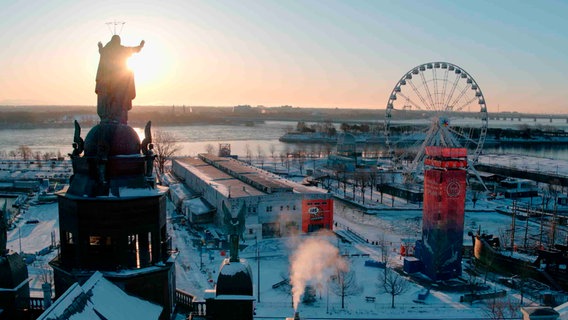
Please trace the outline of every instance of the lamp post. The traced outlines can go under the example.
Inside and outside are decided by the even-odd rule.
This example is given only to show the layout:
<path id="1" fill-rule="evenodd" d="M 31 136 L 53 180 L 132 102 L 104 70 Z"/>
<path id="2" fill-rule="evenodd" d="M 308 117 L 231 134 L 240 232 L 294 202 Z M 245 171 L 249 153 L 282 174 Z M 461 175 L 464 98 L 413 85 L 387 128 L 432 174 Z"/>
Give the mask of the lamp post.
<path id="1" fill-rule="evenodd" d="M 260 255 L 258 243 L 258 236 L 255 236 L 256 247 L 257 263 L 257 300 L 259 304 L 261 302 L 260 297 Z"/>
<path id="2" fill-rule="evenodd" d="M 200 260 L 200 271 L 204 270 L 203 269 L 202 254 L 203 249 L 203 245 L 202 242 L 199 246 Z"/>
<path id="3" fill-rule="evenodd" d="M 329 282 L 329 278 L 327 281 L 327 292 L 326 297 L 327 295 L 326 300 L 327 300 L 326 303 L 326 314 L 329 314 L 329 287 L 330 283 Z"/>

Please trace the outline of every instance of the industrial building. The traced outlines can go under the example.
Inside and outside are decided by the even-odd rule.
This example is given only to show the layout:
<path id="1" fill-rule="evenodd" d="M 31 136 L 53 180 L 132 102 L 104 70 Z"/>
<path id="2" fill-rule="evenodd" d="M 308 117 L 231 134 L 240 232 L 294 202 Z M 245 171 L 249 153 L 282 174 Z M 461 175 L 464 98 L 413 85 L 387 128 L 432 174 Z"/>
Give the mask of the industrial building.
<path id="1" fill-rule="evenodd" d="M 257 239 L 290 235 L 299 232 L 310 232 L 322 229 L 332 229 L 333 213 L 333 202 L 332 195 L 321 189 L 314 187 L 309 187 L 293 182 L 230 157 L 220 157 L 210 154 L 201 154 L 196 158 L 180 158 L 172 160 L 172 171 L 181 182 L 189 189 L 188 196 L 182 202 L 180 209 L 191 223 L 213 223 L 222 227 L 223 217 L 220 209 L 224 200 L 233 208 L 239 208 L 245 205 L 246 213 L 244 237 Z"/>

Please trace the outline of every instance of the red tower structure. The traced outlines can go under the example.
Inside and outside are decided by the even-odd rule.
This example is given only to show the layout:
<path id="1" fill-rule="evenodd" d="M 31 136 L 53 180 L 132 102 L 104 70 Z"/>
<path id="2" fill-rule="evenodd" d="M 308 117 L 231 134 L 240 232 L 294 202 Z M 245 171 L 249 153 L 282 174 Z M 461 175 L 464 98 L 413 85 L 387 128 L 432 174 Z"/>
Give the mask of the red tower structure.
<path id="1" fill-rule="evenodd" d="M 424 189 L 423 225 L 420 257 L 424 265 L 424 273 L 434 280 L 444 280 L 461 276 L 461 267 L 464 225 L 464 212 L 466 185 L 467 149 L 434 146 L 426 147 Z"/>

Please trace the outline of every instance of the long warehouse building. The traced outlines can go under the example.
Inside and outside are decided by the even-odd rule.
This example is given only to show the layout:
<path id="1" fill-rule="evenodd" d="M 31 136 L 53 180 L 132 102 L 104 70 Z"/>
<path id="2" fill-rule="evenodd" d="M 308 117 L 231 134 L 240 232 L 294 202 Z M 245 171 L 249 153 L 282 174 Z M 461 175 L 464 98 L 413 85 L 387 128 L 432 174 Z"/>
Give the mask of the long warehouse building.
<path id="1" fill-rule="evenodd" d="M 172 171 L 193 194 L 193 198 L 189 200 L 190 204 L 183 207 L 184 213 L 191 223 L 215 223 L 218 227 L 223 225 L 222 204 L 224 200 L 233 208 L 239 208 L 245 206 L 246 213 L 245 226 L 245 237 L 258 239 L 291 235 L 300 232 L 308 233 L 322 229 L 333 229 L 333 198 L 327 191 L 314 187 L 310 187 L 288 180 L 235 159 L 228 157 L 220 157 L 210 154 L 199 154 L 197 158 L 177 158 L 172 161 Z"/>

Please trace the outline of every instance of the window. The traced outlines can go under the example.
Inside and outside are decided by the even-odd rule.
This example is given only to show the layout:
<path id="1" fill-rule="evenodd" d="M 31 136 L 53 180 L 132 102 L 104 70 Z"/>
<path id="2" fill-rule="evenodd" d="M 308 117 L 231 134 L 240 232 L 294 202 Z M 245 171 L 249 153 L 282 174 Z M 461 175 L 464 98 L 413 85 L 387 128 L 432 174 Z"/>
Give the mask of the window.
<path id="1" fill-rule="evenodd" d="M 128 240 L 129 252 L 133 260 L 134 264 L 136 268 L 140 268 L 140 258 L 139 247 L 138 234 L 133 234 L 135 235 L 130 235 L 128 236 Z"/>
<path id="2" fill-rule="evenodd" d="M 103 244 L 102 241 L 102 237 L 100 236 L 90 236 L 89 238 L 89 242 L 90 246 L 98 246 Z"/>
<path id="3" fill-rule="evenodd" d="M 266 212 L 272 212 L 272 206 L 267 206 L 266 208 Z"/>
<path id="4" fill-rule="evenodd" d="M 110 236 L 104 237 L 106 236 L 90 236 L 89 239 L 89 245 L 92 246 L 108 246 L 112 245 L 112 240 Z"/>
<path id="5" fill-rule="evenodd" d="M 293 206 L 293 210 L 296 210 L 296 206 L 294 204 Z"/>
<path id="6" fill-rule="evenodd" d="M 73 235 L 71 232 L 66 232 L 65 235 L 66 239 L 65 239 L 67 244 L 74 244 Z"/>
<path id="7" fill-rule="evenodd" d="M 148 246 L 149 260 L 151 263 L 152 259 L 152 233 L 150 232 L 148 232 Z"/>

